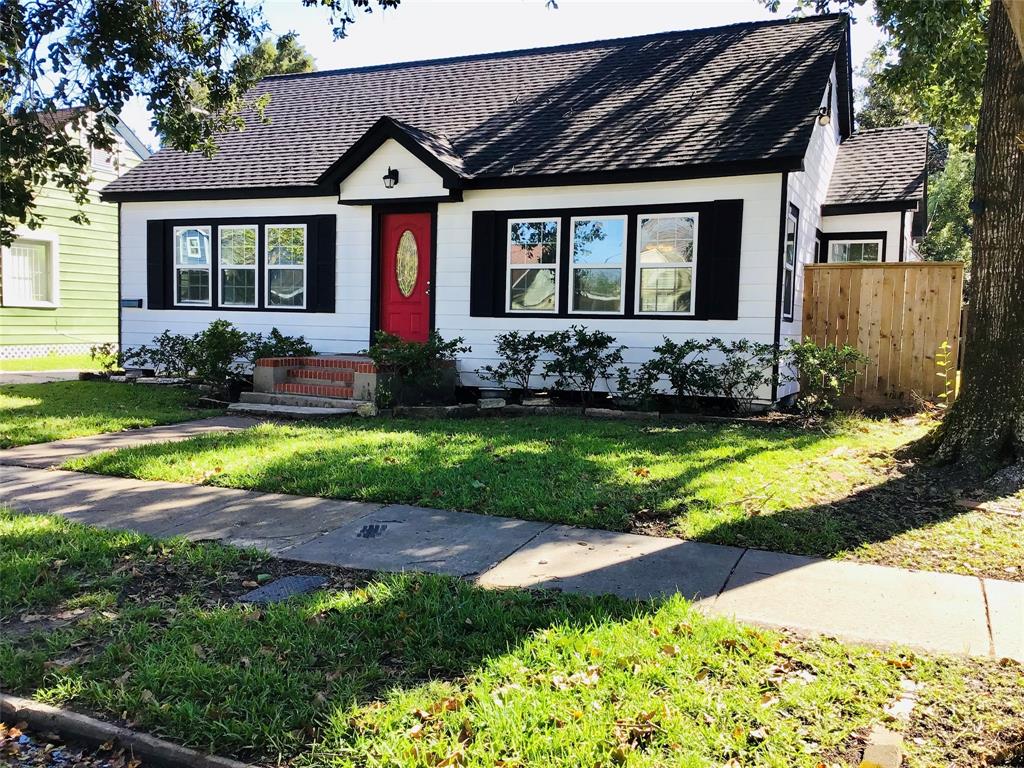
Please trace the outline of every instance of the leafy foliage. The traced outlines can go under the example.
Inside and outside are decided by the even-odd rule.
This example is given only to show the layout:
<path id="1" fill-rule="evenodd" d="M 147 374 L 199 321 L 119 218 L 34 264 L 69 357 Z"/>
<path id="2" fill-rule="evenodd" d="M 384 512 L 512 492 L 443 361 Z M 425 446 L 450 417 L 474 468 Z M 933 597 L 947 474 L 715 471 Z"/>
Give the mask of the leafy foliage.
<path id="1" fill-rule="evenodd" d="M 929 179 L 928 198 L 928 208 L 929 220 L 928 229 L 920 245 L 920 250 L 926 259 L 936 261 L 963 261 L 970 265 L 972 252 L 971 239 L 973 228 L 973 215 L 970 209 L 975 163 L 973 154 L 956 147 L 949 147 L 943 170 Z"/>
<path id="2" fill-rule="evenodd" d="M 467 346 L 463 337 L 446 340 L 436 331 L 431 332 L 426 342 L 407 341 L 396 335 L 377 330 L 374 342 L 366 352 L 376 365 L 381 375 L 377 380 L 376 402 L 380 407 L 388 407 L 395 403 L 415 405 L 431 402 L 449 401 L 453 398 L 455 383 L 454 378 L 444 387 L 444 377 L 446 372 L 454 371 L 454 362 L 457 355 L 471 351 L 471 347 Z"/>
<path id="3" fill-rule="evenodd" d="M 303 336 L 289 336 L 281 333 L 275 326 L 266 338 L 258 334 L 253 335 L 252 347 L 247 356 L 252 362 L 263 358 L 300 357 L 314 355 L 315 351 Z"/>
<path id="4" fill-rule="evenodd" d="M 90 358 L 97 363 L 102 372 L 109 373 L 117 369 L 120 362 L 120 358 L 117 346 L 114 342 L 108 342 L 101 344 L 90 347 Z"/>
<path id="5" fill-rule="evenodd" d="M 663 378 L 668 380 L 676 397 L 683 398 L 706 394 L 713 389 L 711 367 L 706 356 L 714 342 L 691 339 L 678 343 L 664 336 L 662 343 L 652 349 L 655 355 L 632 371 L 624 366 L 618 369 L 618 392 L 625 399 L 641 404 L 649 403 L 654 399 L 659 383 Z"/>
<path id="6" fill-rule="evenodd" d="M 840 347 L 835 344 L 818 345 L 809 338 L 802 342 L 791 342 L 786 358 L 795 370 L 801 383 L 801 391 L 798 400 L 798 409 L 809 418 L 825 417 L 833 413 L 838 399 L 855 379 L 859 368 L 867 363 L 867 357 L 857 349 L 848 345 Z"/>
<path id="7" fill-rule="evenodd" d="M 500 361 L 497 366 L 485 365 L 476 372 L 481 378 L 495 382 L 503 387 L 512 385 L 525 393 L 530 390 L 530 381 L 537 368 L 537 362 L 546 345 L 546 340 L 544 335 L 533 332 L 523 334 L 516 330 L 496 335 L 496 353 Z"/>
<path id="8" fill-rule="evenodd" d="M 743 339 L 728 343 L 716 338 L 711 340 L 712 348 L 721 355 L 721 362 L 711 366 L 709 390 L 733 402 L 740 411 L 747 411 L 757 397 L 759 390 L 771 384 L 774 376 L 774 367 L 778 359 L 778 354 L 773 344 L 761 343 Z"/>
<path id="9" fill-rule="evenodd" d="M 583 326 L 572 325 L 570 329 L 549 334 L 545 340 L 545 347 L 553 356 L 543 364 L 545 376 L 554 377 L 555 388 L 582 393 L 585 404 L 591 402 L 594 389 L 598 380 L 607 380 L 615 366 L 622 364 L 622 352 L 626 346 L 613 347 L 616 340 L 611 335 L 599 330 L 590 332 Z"/>

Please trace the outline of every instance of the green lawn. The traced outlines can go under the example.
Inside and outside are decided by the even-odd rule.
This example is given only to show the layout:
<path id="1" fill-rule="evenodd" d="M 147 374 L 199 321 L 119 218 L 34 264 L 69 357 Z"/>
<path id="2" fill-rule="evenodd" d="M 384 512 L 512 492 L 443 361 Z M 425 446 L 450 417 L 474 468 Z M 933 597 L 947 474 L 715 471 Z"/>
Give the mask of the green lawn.
<path id="1" fill-rule="evenodd" d="M 713 542 L 814 555 L 848 557 L 1014 579 L 1006 570 L 1024 560 L 1024 518 L 981 514 L 985 523 L 944 501 L 934 502 L 921 493 L 921 479 L 914 473 L 904 476 L 891 451 L 926 432 L 933 424 L 923 416 L 899 420 L 850 418 L 831 431 L 710 424 L 640 426 L 630 423 L 555 417 L 514 419 L 339 422 L 326 425 L 264 425 L 243 432 L 207 435 L 180 443 L 148 446 L 74 460 L 66 467 L 100 473 L 329 497 L 414 504 L 610 529 L 666 534 Z M 960 546 L 971 541 L 970 559 Z"/>
<path id="2" fill-rule="evenodd" d="M 88 354 L 80 354 L 76 355 L 52 355 L 23 359 L 10 359 L 0 360 L 0 371 L 39 371 L 62 370 L 95 371 L 99 370 L 99 364 Z"/>
<path id="3" fill-rule="evenodd" d="M 990 750 L 1010 745 L 1024 727 L 1024 677 L 1016 666 L 848 646 L 827 639 L 810 641 L 703 617 L 678 598 L 659 604 L 519 591 L 485 591 L 457 579 L 432 576 L 378 576 L 319 570 L 332 578 L 326 590 L 258 611 L 233 602 L 250 585 L 298 566 L 219 546 L 153 541 L 134 534 L 103 532 L 44 516 L 17 516 L 0 512 L 0 688 L 48 702 L 128 720 L 147 730 L 202 749 L 268 762 L 281 760 L 295 766 L 664 766 L 774 766 L 788 768 L 836 764 L 854 755 L 858 733 L 877 720 L 906 680 L 925 686 L 907 732 L 908 766 L 976 766 Z"/>
<path id="4" fill-rule="evenodd" d="M 73 381 L 40 384 L 0 385 L 0 448 L 170 423 L 208 416 L 219 412 L 194 408 L 190 405 L 195 399 L 194 393 L 180 388 L 117 384 L 101 381 Z"/>

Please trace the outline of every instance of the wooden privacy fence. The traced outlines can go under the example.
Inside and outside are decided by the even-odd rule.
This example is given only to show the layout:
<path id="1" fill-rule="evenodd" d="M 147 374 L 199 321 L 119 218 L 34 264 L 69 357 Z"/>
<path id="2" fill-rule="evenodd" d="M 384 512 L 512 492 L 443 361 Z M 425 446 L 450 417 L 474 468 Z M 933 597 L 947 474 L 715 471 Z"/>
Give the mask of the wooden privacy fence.
<path id="1" fill-rule="evenodd" d="M 942 369 L 936 365 L 936 355 L 944 341 L 950 345 L 949 353 L 954 367 L 959 354 L 963 275 L 963 264 L 942 262 L 874 264 L 818 264 L 805 267 L 805 290 L 803 302 L 803 335 L 821 345 L 828 343 L 854 346 L 867 356 L 869 362 L 857 377 L 851 394 L 866 404 L 882 404 L 896 400 L 907 402 L 915 396 L 934 401 L 945 389 L 945 379 L 937 375 Z"/>

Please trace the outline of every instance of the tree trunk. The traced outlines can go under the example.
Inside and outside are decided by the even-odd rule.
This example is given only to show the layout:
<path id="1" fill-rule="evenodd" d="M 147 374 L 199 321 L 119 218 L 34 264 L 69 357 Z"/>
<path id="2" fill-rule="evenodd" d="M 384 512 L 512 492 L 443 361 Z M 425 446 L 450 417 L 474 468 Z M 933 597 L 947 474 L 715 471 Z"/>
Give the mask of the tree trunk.
<path id="1" fill-rule="evenodd" d="M 964 349 L 961 392 L 946 418 L 937 451 L 938 458 L 977 468 L 1007 457 L 1024 458 L 1024 63 L 1003 2 L 991 3 L 988 54 L 979 125 L 974 189 L 975 205 L 971 296 Z"/>

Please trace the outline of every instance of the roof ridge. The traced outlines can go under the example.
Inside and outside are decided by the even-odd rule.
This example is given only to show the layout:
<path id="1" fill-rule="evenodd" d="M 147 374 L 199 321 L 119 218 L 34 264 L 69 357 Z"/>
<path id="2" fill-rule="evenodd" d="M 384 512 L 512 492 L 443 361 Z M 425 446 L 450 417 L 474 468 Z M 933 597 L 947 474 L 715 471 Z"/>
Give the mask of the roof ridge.
<path id="1" fill-rule="evenodd" d="M 816 21 L 845 19 L 849 15 L 843 12 L 800 17 L 740 22 L 726 25 L 669 31 L 546 46 L 469 54 L 438 58 L 330 69 L 312 72 L 271 75 L 262 78 L 260 82 L 306 79 L 344 74 L 370 72 L 472 61 L 507 58 L 541 52 L 559 52 L 598 47 L 607 44 L 704 34 L 734 29 L 794 25 Z"/>

